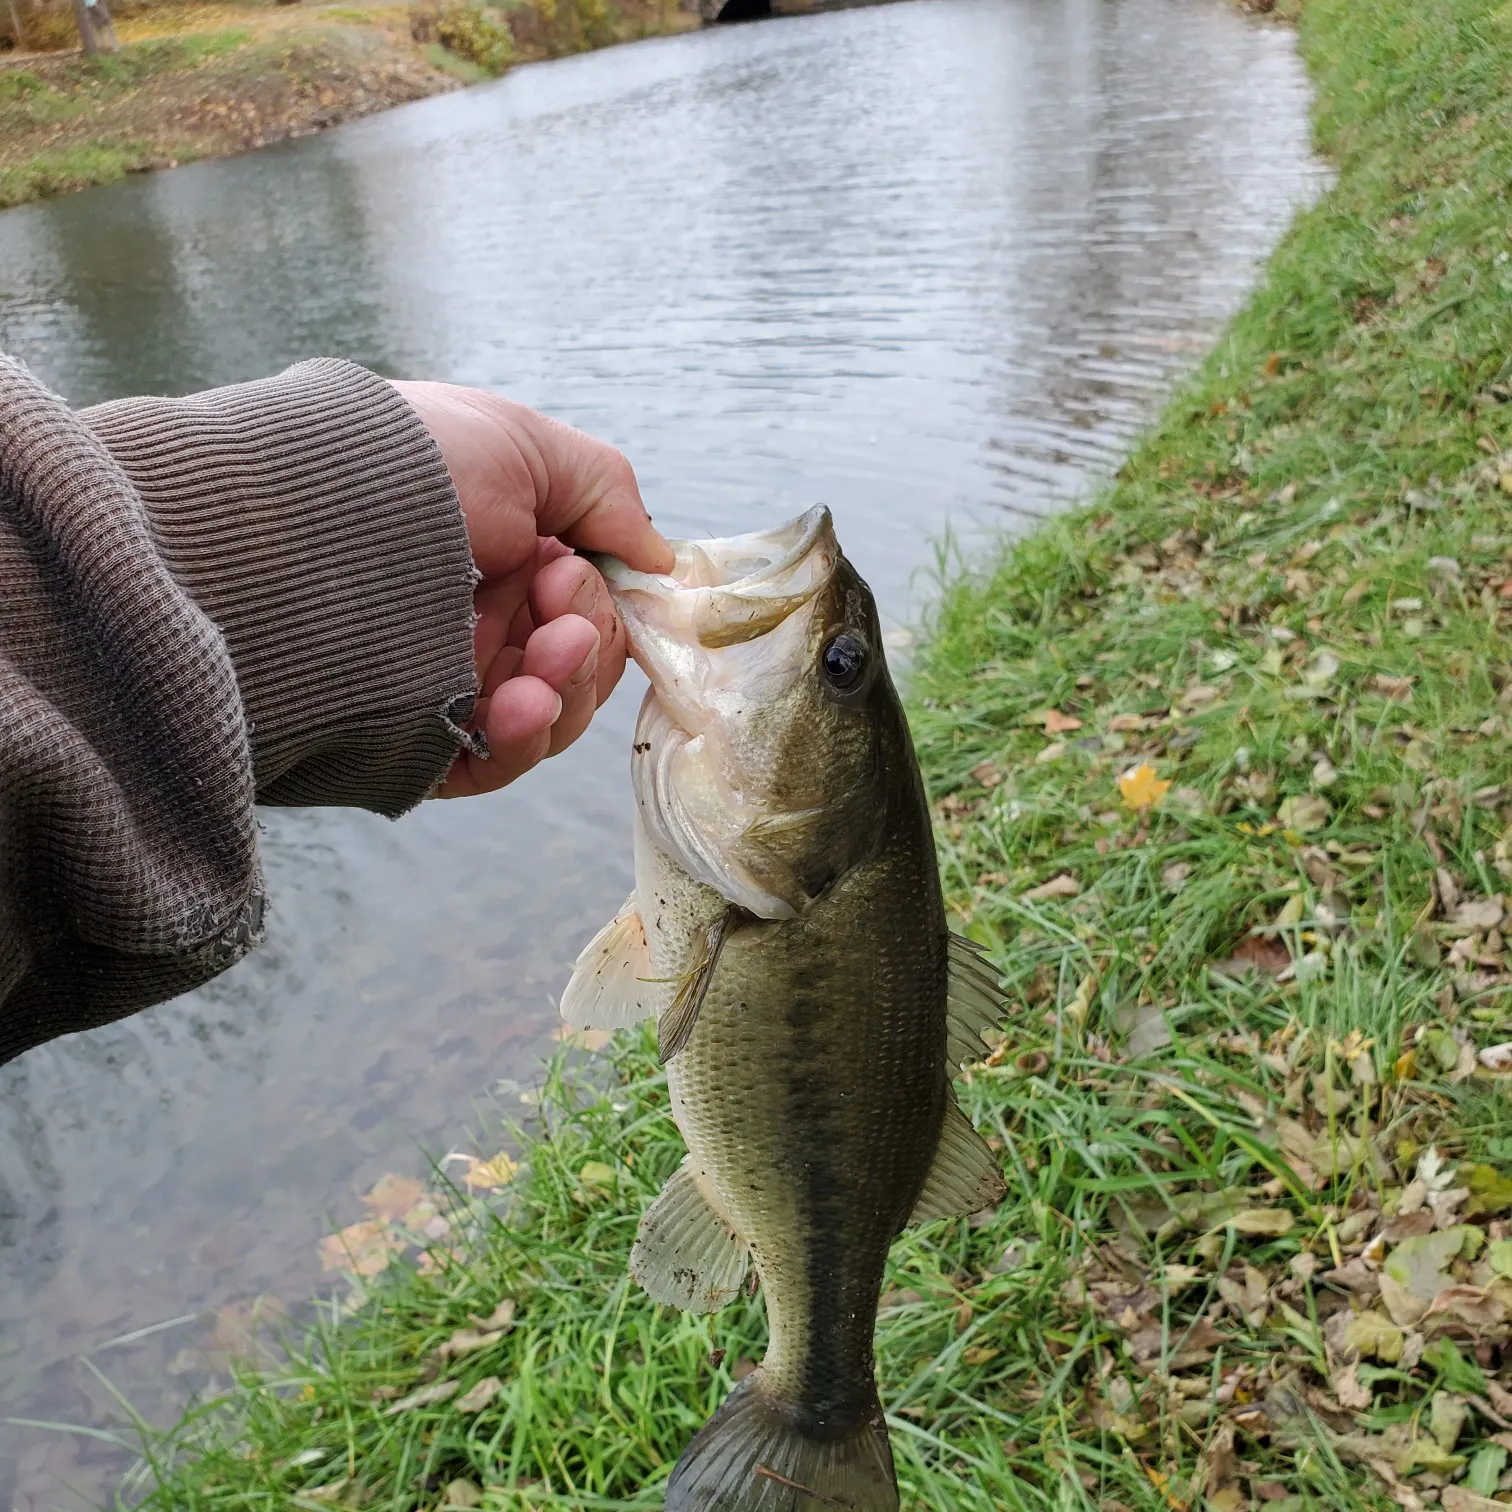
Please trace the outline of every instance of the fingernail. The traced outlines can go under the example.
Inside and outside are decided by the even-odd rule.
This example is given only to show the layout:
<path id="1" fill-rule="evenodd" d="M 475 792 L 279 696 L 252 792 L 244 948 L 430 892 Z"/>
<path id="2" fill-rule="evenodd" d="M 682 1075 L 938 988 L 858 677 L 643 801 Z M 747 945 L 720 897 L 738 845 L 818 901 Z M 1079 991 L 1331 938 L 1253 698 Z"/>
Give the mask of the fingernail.
<path id="1" fill-rule="evenodd" d="M 553 727 L 561 716 L 564 705 L 562 697 L 560 693 L 556 693 L 556 708 L 550 723 Z"/>
<path id="2" fill-rule="evenodd" d="M 596 675 L 598 655 L 598 647 L 596 643 L 569 680 L 569 687 L 576 689 L 593 680 Z"/>
<path id="3" fill-rule="evenodd" d="M 571 612 L 590 619 L 601 603 L 602 582 L 596 570 L 576 589 L 570 601 Z"/>

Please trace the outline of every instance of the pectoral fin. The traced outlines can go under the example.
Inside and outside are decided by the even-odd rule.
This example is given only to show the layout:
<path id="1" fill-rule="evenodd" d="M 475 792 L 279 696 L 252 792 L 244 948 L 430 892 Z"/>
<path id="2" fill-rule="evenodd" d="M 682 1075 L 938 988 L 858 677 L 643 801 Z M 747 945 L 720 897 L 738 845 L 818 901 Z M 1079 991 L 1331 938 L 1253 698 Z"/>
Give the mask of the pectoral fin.
<path id="1" fill-rule="evenodd" d="M 717 1202 L 686 1158 L 642 1218 L 630 1259 L 629 1272 L 653 1300 L 696 1313 L 711 1313 L 723 1307 L 738 1294 L 747 1272 L 749 1257 L 746 1243 L 716 1208 Z"/>
<path id="2" fill-rule="evenodd" d="M 948 940 L 947 1061 L 948 1073 L 953 1077 L 962 1065 L 983 1059 L 989 1049 L 982 1036 L 985 1029 L 997 1027 L 1003 1018 L 1006 1006 L 996 973 L 979 945 L 952 932 Z"/>
<path id="3" fill-rule="evenodd" d="M 721 952 L 738 916 L 738 910 L 730 908 L 708 929 L 702 954 L 676 988 L 675 996 L 658 1022 L 658 1046 L 660 1062 L 665 1065 L 685 1046 L 695 1027 Z"/>
<path id="4" fill-rule="evenodd" d="M 573 1029 L 620 1029 L 662 1012 L 669 994 L 667 985 L 655 979 L 635 893 L 631 895 L 615 918 L 598 932 L 578 956 L 572 977 L 562 996 L 560 1008 L 562 1019 Z"/>
<path id="5" fill-rule="evenodd" d="M 999 1202 L 1007 1189 L 997 1158 L 952 1098 L 948 1101 L 935 1161 L 909 1221 L 916 1224 L 938 1218 L 978 1212 Z"/>

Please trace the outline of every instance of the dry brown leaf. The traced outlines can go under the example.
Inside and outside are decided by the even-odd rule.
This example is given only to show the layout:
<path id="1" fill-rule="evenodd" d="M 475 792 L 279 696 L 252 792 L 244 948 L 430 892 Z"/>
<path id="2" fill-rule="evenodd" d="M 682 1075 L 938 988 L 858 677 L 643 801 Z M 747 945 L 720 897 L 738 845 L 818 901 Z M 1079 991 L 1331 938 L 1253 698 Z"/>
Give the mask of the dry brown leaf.
<path id="1" fill-rule="evenodd" d="M 1275 1208 L 1271 1209 L 1250 1209 L 1236 1213 L 1217 1227 L 1230 1227 L 1243 1234 L 1274 1236 L 1278 1237 L 1289 1233 L 1295 1222 L 1294 1216 L 1288 1209 Z"/>
<path id="2" fill-rule="evenodd" d="M 1440 1506 L 1447 1512 L 1506 1512 L 1506 1504 L 1475 1492 L 1463 1486 L 1451 1484 L 1443 1487 L 1440 1493 Z"/>
<path id="3" fill-rule="evenodd" d="M 480 1412 L 490 1404 L 498 1395 L 503 1384 L 498 1376 L 490 1376 L 481 1380 L 456 1400 L 455 1411 L 470 1414 Z"/>
<path id="4" fill-rule="evenodd" d="M 1512 1042 L 1504 1042 L 1482 1049 L 1478 1055 L 1479 1063 L 1488 1070 L 1499 1073 L 1512 1072 Z"/>
<path id="5" fill-rule="evenodd" d="M 392 1230 L 378 1220 L 361 1220 L 321 1240 L 318 1248 L 323 1272 L 343 1271 L 370 1279 L 385 1269 L 392 1259 L 404 1246 Z"/>
<path id="6" fill-rule="evenodd" d="M 424 1406 L 434 1405 L 448 1400 L 460 1390 L 460 1383 L 454 1380 L 445 1380 L 435 1382 L 423 1387 L 394 1403 L 386 1410 L 384 1416 L 392 1416 Z"/>
<path id="7" fill-rule="evenodd" d="M 1456 927 L 1476 930 L 1488 930 L 1498 928 L 1506 914 L 1501 895 L 1494 895 L 1488 898 L 1464 899 L 1453 908 L 1452 922 Z"/>
<path id="8" fill-rule="evenodd" d="M 398 1222 L 412 1211 L 425 1195 L 425 1185 L 416 1179 L 392 1174 L 384 1174 L 362 1200 L 380 1222 Z"/>
<path id="9" fill-rule="evenodd" d="M 1371 1406 L 1373 1398 L 1371 1391 L 1359 1382 L 1356 1365 L 1352 1364 L 1333 1371 L 1330 1377 L 1330 1384 L 1341 1407 L 1349 1411 L 1363 1411 Z"/>
<path id="10" fill-rule="evenodd" d="M 1082 728 L 1082 721 L 1078 718 L 1054 708 L 1048 708 L 1039 711 L 1030 717 L 1034 722 L 1042 725 L 1047 734 L 1055 735 L 1077 730 Z"/>
<path id="11" fill-rule="evenodd" d="M 487 1318 L 473 1317 L 472 1322 L 479 1328 L 486 1331 L 491 1329 L 506 1330 L 512 1326 L 517 1310 L 516 1300 L 512 1297 L 505 1297 L 496 1306 Z"/>
<path id="12" fill-rule="evenodd" d="M 469 1328 L 458 1330 L 437 1348 L 436 1354 L 440 1359 L 455 1358 L 491 1347 L 504 1337 L 504 1330 L 481 1331 Z"/>
<path id="13" fill-rule="evenodd" d="M 1030 901 L 1038 901 L 1078 896 L 1081 890 L 1080 882 L 1069 873 L 1060 873 L 1046 881 L 1020 895 L 1024 899 Z"/>

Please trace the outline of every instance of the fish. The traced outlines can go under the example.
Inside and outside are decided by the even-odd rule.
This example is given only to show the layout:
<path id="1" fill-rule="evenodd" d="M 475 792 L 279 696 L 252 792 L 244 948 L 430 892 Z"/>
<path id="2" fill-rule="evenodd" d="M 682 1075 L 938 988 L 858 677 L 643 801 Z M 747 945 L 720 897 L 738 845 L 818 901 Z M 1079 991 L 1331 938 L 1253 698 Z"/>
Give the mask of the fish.
<path id="1" fill-rule="evenodd" d="M 990 1208 L 1006 1191 L 999 1160 L 959 1107 L 953 1085 L 959 1067 L 988 1053 L 983 1033 L 1003 1016 L 997 976 L 980 949 L 948 929 L 925 790 L 869 588 L 840 550 L 829 511 L 820 506 L 771 531 L 676 543 L 671 573 L 648 575 L 607 557 L 597 560 L 648 686 L 632 739 L 635 891 L 581 952 L 560 1005 L 569 1028 L 617 1029 L 654 1016 L 674 1116 L 688 1154 L 640 1220 L 629 1271 L 653 1300 L 703 1314 L 733 1301 L 751 1276 L 766 1305 L 769 1347 L 677 1459 L 664 1496 L 667 1512 L 895 1512 L 900 1495 L 873 1362 L 875 1322 L 889 1247 L 908 1224 Z"/>

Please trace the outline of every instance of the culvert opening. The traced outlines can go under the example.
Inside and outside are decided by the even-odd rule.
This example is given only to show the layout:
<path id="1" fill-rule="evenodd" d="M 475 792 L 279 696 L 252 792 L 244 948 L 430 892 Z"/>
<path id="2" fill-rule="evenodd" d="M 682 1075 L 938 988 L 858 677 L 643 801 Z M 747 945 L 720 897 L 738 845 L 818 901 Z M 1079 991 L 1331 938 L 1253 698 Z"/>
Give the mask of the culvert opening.
<path id="1" fill-rule="evenodd" d="M 771 0 L 728 0 L 716 16 L 719 23 L 735 23 L 770 18 L 773 14 Z"/>

